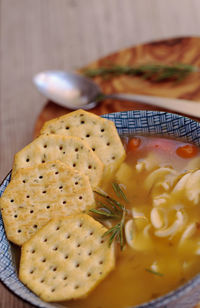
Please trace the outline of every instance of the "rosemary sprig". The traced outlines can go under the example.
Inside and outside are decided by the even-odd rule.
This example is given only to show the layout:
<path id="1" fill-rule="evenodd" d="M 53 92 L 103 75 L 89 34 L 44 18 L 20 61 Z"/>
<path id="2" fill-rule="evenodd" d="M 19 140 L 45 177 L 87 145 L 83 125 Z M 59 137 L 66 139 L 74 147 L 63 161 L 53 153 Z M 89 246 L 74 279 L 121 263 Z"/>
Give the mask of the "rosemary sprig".
<path id="1" fill-rule="evenodd" d="M 176 64 L 167 65 L 161 64 L 146 64 L 133 67 L 129 66 L 123 66 L 112 64 L 108 66 L 98 68 L 94 69 L 86 69 L 83 73 L 88 77 L 93 78 L 97 76 L 106 77 L 112 77 L 122 75 L 126 75 L 137 76 L 150 81 L 154 82 L 158 82 L 171 80 L 176 81 L 180 81 L 184 79 L 193 72 L 197 72 L 198 68 L 192 65 L 181 63 Z"/>
<path id="2" fill-rule="evenodd" d="M 100 216 L 100 219 L 114 219 L 118 221 L 115 225 L 103 234 L 104 237 L 109 236 L 110 236 L 109 240 L 109 244 L 110 246 L 115 239 L 120 245 L 121 251 L 123 248 L 125 243 L 124 236 L 124 228 L 127 211 L 124 205 L 119 202 L 108 195 L 105 194 L 97 191 L 94 192 L 102 198 L 103 198 L 103 201 L 98 201 L 97 203 L 101 206 L 97 209 L 91 209 L 90 211 L 96 215 Z M 114 191 L 118 197 L 122 199 L 126 202 L 128 202 L 128 200 L 124 193 L 120 187 L 118 183 L 113 183 L 112 186 Z"/>
<path id="3" fill-rule="evenodd" d="M 147 268 L 145 268 L 146 271 L 150 273 L 161 277 L 165 275 L 161 273 Z"/>
<path id="4" fill-rule="evenodd" d="M 123 198 L 124 200 L 124 201 L 128 202 L 127 198 L 123 191 L 120 187 L 119 184 L 115 183 L 112 183 L 112 186 L 116 194 L 119 198 Z"/>

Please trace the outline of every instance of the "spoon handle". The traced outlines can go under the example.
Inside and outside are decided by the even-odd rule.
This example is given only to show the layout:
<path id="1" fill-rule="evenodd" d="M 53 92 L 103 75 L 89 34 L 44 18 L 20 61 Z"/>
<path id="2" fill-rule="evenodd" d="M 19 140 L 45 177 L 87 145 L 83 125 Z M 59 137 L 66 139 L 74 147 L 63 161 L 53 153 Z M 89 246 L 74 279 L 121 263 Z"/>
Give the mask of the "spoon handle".
<path id="1" fill-rule="evenodd" d="M 186 114 L 192 116 L 200 118 L 200 102 L 196 102 L 188 100 L 180 99 L 169 98 L 153 96 L 144 95 L 124 94 L 117 94 L 104 95 L 107 97 L 105 98 L 114 99 L 129 101 L 134 101 L 152 105 L 156 106 L 161 107 Z"/>

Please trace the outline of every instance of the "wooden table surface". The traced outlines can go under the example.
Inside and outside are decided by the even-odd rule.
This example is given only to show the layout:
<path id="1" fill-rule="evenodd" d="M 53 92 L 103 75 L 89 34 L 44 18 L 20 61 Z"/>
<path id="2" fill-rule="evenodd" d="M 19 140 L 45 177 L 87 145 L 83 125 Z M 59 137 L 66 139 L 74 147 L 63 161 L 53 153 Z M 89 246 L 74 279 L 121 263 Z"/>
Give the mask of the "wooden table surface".
<path id="1" fill-rule="evenodd" d="M 113 51 L 147 41 L 178 36 L 200 36 L 200 0 L 194 0 L 124 0 L 83 0 L 0 0 L 0 178 L 2 179 L 10 170 L 14 153 L 31 141 L 35 121 L 41 109 L 45 103 L 45 99 L 37 93 L 32 83 L 32 76 L 40 71 L 50 69 L 72 70 L 84 66 L 88 63 Z M 27 308 L 32 306 L 23 302 L 7 290 L 4 286 L 0 283 L 0 308 Z"/>

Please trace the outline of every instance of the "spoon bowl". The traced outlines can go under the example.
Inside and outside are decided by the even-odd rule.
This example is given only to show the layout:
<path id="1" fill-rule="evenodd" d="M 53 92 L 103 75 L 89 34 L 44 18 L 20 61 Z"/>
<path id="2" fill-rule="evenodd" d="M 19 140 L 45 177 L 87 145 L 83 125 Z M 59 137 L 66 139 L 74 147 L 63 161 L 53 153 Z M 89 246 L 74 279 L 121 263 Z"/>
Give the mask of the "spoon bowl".
<path id="1" fill-rule="evenodd" d="M 70 109 L 78 109 L 80 108 L 85 109 L 89 109 L 93 108 L 97 105 L 97 101 L 94 100 L 101 92 L 101 91 L 98 85 L 88 78 L 76 73 L 65 72 L 61 71 L 46 71 L 38 74 L 34 77 L 33 81 L 39 91 L 40 92 L 49 99 L 58 103 L 61 105 Z"/>

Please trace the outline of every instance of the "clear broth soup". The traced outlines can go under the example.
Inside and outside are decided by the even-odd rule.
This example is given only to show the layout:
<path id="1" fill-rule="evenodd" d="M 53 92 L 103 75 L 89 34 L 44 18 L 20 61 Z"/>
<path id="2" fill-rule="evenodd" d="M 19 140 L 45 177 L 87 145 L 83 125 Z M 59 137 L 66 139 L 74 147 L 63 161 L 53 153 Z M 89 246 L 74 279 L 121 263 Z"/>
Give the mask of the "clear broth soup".
<path id="1" fill-rule="evenodd" d="M 124 205 L 129 210 L 125 228 L 126 245 L 122 251 L 117 247 L 116 251 L 117 257 L 116 268 L 85 299 L 67 302 L 64 304 L 68 307 L 91 308 L 125 308 L 149 301 L 167 293 L 183 284 L 200 271 L 200 170 L 200 151 L 196 146 L 176 140 L 157 137 L 133 136 L 135 137 L 125 137 L 123 140 L 127 153 L 126 159 L 112 178 L 102 189 L 116 199 L 116 195 L 112 188 L 112 183 L 117 182 L 126 195 L 129 202 Z"/>

